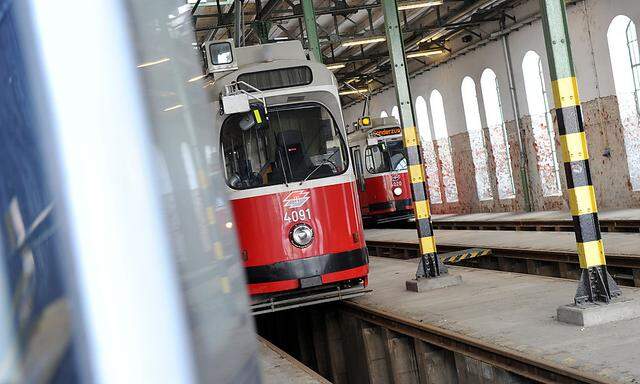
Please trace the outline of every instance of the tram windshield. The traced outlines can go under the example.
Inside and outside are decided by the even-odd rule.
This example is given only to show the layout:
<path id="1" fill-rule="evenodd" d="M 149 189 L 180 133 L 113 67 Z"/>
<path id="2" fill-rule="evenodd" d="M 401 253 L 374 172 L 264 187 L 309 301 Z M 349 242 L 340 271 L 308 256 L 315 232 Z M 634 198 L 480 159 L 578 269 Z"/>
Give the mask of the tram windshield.
<path id="1" fill-rule="evenodd" d="M 244 189 L 297 182 L 342 174 L 348 167 L 346 148 L 338 127 L 327 109 L 319 104 L 308 103 L 268 108 L 268 121 L 256 123 L 250 112 L 231 115 L 223 123 L 221 131 L 221 141 L 224 158 L 227 182 L 233 189 Z"/>
<path id="2" fill-rule="evenodd" d="M 407 162 L 402 141 L 390 141 L 386 142 L 381 142 L 375 145 L 368 146 L 365 153 L 365 159 L 367 170 L 371 173 L 375 174 L 378 173 L 403 171 L 407 169 Z"/>

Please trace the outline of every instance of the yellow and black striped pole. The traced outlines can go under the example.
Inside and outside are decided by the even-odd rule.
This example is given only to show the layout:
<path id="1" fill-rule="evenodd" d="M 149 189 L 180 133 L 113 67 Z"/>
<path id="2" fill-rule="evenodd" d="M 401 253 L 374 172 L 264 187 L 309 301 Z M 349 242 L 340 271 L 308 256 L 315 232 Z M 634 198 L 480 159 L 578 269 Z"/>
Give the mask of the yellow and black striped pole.
<path id="1" fill-rule="evenodd" d="M 403 139 L 407 155 L 408 171 L 411 182 L 411 189 L 414 206 L 415 219 L 420 247 L 421 258 L 416 275 L 417 279 L 425 277 L 437 277 L 446 272 L 446 268 L 438 258 L 431 219 L 427 182 L 418 132 L 416 127 L 412 102 L 409 86 L 409 80 L 404 52 L 403 41 L 396 1 L 392 0 L 383 0 L 382 4 L 385 22 L 386 38 L 392 65 L 392 69 L 402 129 Z"/>
<path id="2" fill-rule="evenodd" d="M 605 255 L 600 231 L 594 187 L 592 183 L 589 165 L 589 156 L 571 50 L 564 0 L 540 0 L 545 40 L 550 70 L 563 158 L 568 190 L 570 210 L 573 217 L 578 254 L 582 272 L 575 299 L 576 304 L 599 302 L 609 303 L 612 298 L 620 294 L 620 290 L 607 271 Z"/>

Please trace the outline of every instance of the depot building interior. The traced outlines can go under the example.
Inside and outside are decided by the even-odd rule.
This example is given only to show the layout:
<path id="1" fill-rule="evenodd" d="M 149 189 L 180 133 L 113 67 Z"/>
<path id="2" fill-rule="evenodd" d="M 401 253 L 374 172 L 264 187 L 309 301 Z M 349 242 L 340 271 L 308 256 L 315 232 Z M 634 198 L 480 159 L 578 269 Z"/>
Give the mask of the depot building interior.
<path id="1" fill-rule="evenodd" d="M 115 68 L 100 81 L 68 75 L 87 70 L 67 63 L 75 53 L 54 54 L 69 31 L 45 21 L 44 13 L 54 9 L 35 0 L 3 8 L 0 2 L 0 63 L 7 85 L 0 95 L 9 107 L 0 110 L 0 211 L 5 223 L 0 234 L 0 302 L 0 382 L 143 382 L 298 383 L 635 383 L 640 381 L 640 5 L 637 0 L 204 0 L 120 1 L 127 6 L 100 5 L 81 20 L 84 33 L 106 48 L 88 51 L 98 57 L 95 69 Z M 79 90 L 91 88 L 107 108 L 81 99 Z M 134 367 L 121 352 L 125 347 L 143 359 Z M 35 57 L 44 69 L 36 74 L 22 62 Z M 49 131 L 52 150 L 41 150 L 40 142 Z M 37 43 L 27 49 L 20 37 L 33 35 Z M 101 24 L 90 24 L 91 16 L 103 15 Z M 104 272 L 128 278 L 101 279 Z M 119 147 L 117 157 L 106 146 Z"/>

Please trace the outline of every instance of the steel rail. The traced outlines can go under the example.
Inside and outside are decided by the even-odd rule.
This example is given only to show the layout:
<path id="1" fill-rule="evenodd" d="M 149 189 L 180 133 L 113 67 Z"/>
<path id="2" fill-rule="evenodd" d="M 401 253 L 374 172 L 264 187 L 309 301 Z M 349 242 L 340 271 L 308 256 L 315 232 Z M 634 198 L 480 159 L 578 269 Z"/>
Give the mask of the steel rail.
<path id="1" fill-rule="evenodd" d="M 578 264 L 578 257 L 576 251 L 559 251 L 541 250 L 521 249 L 505 247 L 499 247 L 491 246 L 492 256 L 488 257 L 502 257 L 527 260 L 543 261 L 559 263 L 563 263 Z M 635 269 L 640 269 L 640 256 L 607 253 L 607 264 L 612 267 Z M 367 246 L 371 248 L 381 248 L 416 251 L 419 249 L 417 243 L 394 242 L 378 241 L 367 241 Z M 443 244 L 439 243 L 438 247 L 444 251 L 456 251 L 468 249 L 470 245 L 463 245 Z"/>
<path id="2" fill-rule="evenodd" d="M 445 219 L 435 219 L 434 221 L 434 226 L 438 229 L 453 229 L 506 230 L 516 230 L 526 228 L 530 230 L 533 228 L 537 231 L 546 231 L 552 228 L 552 231 L 573 232 L 573 221 L 569 219 L 535 220 L 504 220 L 478 221 L 474 220 L 464 221 L 449 221 Z M 608 232 L 632 233 L 636 232 L 640 232 L 640 220 L 612 220 L 602 219 L 600 223 L 601 228 Z M 541 230 L 537 228 L 546 228 Z"/>
<path id="3" fill-rule="evenodd" d="M 472 337 L 394 314 L 351 301 L 345 301 L 338 308 L 365 321 L 399 333 L 425 342 L 484 362 L 532 380 L 543 383 L 614 383 L 614 381 L 545 360 L 529 356 L 522 352 L 500 347 Z"/>

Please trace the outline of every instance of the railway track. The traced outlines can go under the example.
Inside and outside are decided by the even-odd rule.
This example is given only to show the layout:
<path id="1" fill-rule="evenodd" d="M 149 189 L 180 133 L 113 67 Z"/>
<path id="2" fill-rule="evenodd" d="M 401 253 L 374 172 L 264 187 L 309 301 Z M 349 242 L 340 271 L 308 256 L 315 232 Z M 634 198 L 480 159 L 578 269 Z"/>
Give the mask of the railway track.
<path id="1" fill-rule="evenodd" d="M 615 383 L 605 377 L 540 358 L 527 353 L 489 342 L 431 324 L 415 320 L 403 315 L 382 310 L 357 301 L 344 301 L 316 307 L 300 309 L 284 313 L 280 312 L 257 317 L 257 324 L 259 333 L 332 382 L 338 384 L 374 382 L 381 383 L 412 382 L 480 382 L 488 377 L 492 378 L 491 383 L 552 383 L 556 384 L 591 383 Z"/>
<path id="2" fill-rule="evenodd" d="M 474 338 L 429 324 L 398 316 L 392 313 L 372 308 L 354 301 L 347 301 L 340 304 L 339 310 L 366 322 L 397 333 L 404 336 L 480 361 L 503 370 L 533 381 L 543 383 L 607 383 L 603 378 L 594 376 L 586 372 L 554 364 L 517 351 L 499 347 Z"/>
<path id="3" fill-rule="evenodd" d="M 463 260 L 456 264 L 464 266 L 512 272 L 524 273 L 563 278 L 578 279 L 580 275 L 579 261 L 576 251 L 556 251 L 537 249 L 520 249 L 507 246 L 491 246 L 491 255 Z M 617 282 L 622 285 L 640 287 L 640 256 L 607 253 L 607 265 L 612 275 Z M 370 255 L 403 259 L 417 258 L 419 249 L 417 242 L 413 243 L 398 241 L 388 241 L 366 240 Z M 437 244 L 440 253 L 459 251 L 470 248 L 468 245 Z"/>
<path id="4" fill-rule="evenodd" d="M 433 225 L 435 229 L 485 230 L 508 231 L 546 231 L 569 232 L 575 231 L 572 220 L 509 220 L 502 221 L 498 220 L 470 220 L 458 221 L 442 219 L 433 219 Z M 636 233 L 640 232 L 640 220 L 600 220 L 601 232 L 613 232 Z M 414 223 L 403 223 L 404 227 L 413 229 Z"/>
<path id="5" fill-rule="evenodd" d="M 449 230 L 481 230 L 504 231 L 532 231 L 555 232 L 573 232 L 574 228 L 572 220 L 568 219 L 555 219 L 535 220 L 531 219 L 521 220 L 508 220 L 486 219 L 479 220 L 467 219 L 453 219 L 446 217 L 439 218 L 435 216 L 432 221 L 434 229 Z M 626 219 L 600 219 L 601 232 L 636 233 L 640 233 L 640 220 Z M 374 228 L 415 228 L 415 223 L 411 220 L 402 221 L 386 222 L 371 226 Z"/>

